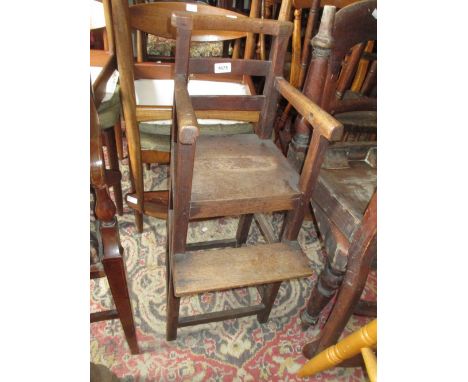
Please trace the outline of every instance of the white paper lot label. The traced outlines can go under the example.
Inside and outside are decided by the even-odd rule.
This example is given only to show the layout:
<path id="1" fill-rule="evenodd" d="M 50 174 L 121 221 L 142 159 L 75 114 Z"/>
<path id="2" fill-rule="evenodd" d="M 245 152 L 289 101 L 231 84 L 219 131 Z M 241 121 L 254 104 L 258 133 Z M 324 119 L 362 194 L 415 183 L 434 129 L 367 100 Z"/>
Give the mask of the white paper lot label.
<path id="1" fill-rule="evenodd" d="M 197 5 L 195 4 L 186 4 L 186 11 L 193 12 L 197 12 Z"/>
<path id="2" fill-rule="evenodd" d="M 217 73 L 230 73 L 231 71 L 231 64 L 230 62 L 228 63 L 215 63 L 214 66 L 214 72 Z"/>
<path id="3" fill-rule="evenodd" d="M 138 202 L 137 198 L 136 198 L 132 196 L 128 195 L 127 197 L 127 201 L 134 204 L 138 204 Z"/>

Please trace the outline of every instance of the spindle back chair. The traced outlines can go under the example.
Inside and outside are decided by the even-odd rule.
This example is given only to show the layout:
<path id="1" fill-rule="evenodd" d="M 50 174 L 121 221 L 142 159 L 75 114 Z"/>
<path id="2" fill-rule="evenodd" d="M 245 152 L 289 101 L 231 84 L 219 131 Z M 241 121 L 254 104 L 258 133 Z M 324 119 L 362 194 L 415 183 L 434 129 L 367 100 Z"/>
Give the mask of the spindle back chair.
<path id="1" fill-rule="evenodd" d="M 286 21 L 291 19 L 292 12 L 294 25 L 292 37 L 291 53 L 291 61 L 289 75 L 289 82 L 298 89 L 302 89 L 310 59 L 311 38 L 316 33 L 316 29 L 318 18 L 321 8 L 327 5 L 334 6 L 339 9 L 356 2 L 359 0 L 289 0 L 284 0 L 281 4 L 278 20 Z M 275 141 L 285 154 L 292 136 L 293 130 L 289 127 L 285 128 L 290 117 L 291 105 L 287 104 L 284 108 L 275 125 Z M 348 60 L 346 68 L 348 76 L 343 76 L 343 80 L 356 72 L 360 56 L 354 61 Z M 304 10 L 308 10 L 308 16 L 305 31 L 302 31 L 302 15 Z M 366 68 L 363 64 L 358 72 L 365 73 Z M 362 79 L 360 79 L 358 84 L 362 84 Z M 351 76 L 349 80 L 354 79 Z"/>
<path id="2" fill-rule="evenodd" d="M 335 7 L 325 6 L 319 31 L 312 41 L 313 52 L 310 65 L 303 88 L 304 94 L 340 120 L 345 125 L 358 125 L 375 132 L 376 128 L 376 99 L 367 97 L 341 99 L 337 89 L 340 72 L 344 58 L 351 48 L 360 43 L 365 43 L 371 40 L 376 40 L 377 23 L 374 15 L 377 5 L 377 1 L 364 0 L 347 6 L 335 13 Z M 303 118 L 297 118 L 294 126 L 295 134 L 291 141 L 290 150 L 292 149 L 291 157 L 301 155 L 306 149 L 310 134 L 310 128 Z"/>

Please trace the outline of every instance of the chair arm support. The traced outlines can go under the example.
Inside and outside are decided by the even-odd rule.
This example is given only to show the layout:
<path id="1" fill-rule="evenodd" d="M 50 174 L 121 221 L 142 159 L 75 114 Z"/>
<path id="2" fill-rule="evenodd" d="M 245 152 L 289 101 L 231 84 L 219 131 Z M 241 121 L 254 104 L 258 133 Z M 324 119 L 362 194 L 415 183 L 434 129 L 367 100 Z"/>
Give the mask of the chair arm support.
<path id="1" fill-rule="evenodd" d="M 339 140 L 343 133 L 343 125 L 337 120 L 313 102 L 290 84 L 283 77 L 277 77 L 275 83 L 276 88 L 280 93 L 304 118 L 327 139 L 331 141 Z"/>
<path id="2" fill-rule="evenodd" d="M 174 99 L 178 130 L 178 141 L 183 144 L 194 144 L 199 134 L 199 129 L 196 117 L 187 88 L 187 83 L 183 75 L 176 75 L 174 79 Z"/>

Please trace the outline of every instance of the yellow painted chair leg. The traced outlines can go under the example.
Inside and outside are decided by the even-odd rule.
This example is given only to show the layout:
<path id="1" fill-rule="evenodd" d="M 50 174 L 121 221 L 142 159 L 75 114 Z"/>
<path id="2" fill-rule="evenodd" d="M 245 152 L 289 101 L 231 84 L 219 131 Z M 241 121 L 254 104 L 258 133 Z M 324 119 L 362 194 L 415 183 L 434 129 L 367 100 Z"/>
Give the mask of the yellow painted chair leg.
<path id="1" fill-rule="evenodd" d="M 372 349 L 371 349 L 367 347 L 361 349 L 361 353 L 363 357 L 367 372 L 368 375 L 371 382 L 376 382 L 377 380 L 377 359 Z"/>
<path id="2" fill-rule="evenodd" d="M 351 88 L 351 91 L 355 92 L 359 92 L 360 91 L 368 70 L 369 64 L 369 60 L 366 58 L 362 58 L 359 63 L 358 66 Z M 364 50 L 365 53 L 371 53 L 374 47 L 374 41 L 370 40 L 372 41 L 368 41 Z"/>
<path id="3" fill-rule="evenodd" d="M 301 377 L 307 377 L 328 369 L 337 365 L 347 359 L 351 358 L 360 353 L 363 347 L 373 347 L 377 342 L 377 318 L 371 322 L 340 341 L 337 344 L 326 349 L 310 360 L 299 370 L 298 375 Z"/>

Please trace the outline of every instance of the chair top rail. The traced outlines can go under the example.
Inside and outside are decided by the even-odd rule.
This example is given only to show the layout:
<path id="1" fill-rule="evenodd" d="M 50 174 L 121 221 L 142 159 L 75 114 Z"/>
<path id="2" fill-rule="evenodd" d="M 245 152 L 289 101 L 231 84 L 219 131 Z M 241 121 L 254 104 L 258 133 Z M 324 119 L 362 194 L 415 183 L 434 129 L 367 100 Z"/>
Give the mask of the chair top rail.
<path id="1" fill-rule="evenodd" d="M 173 12 L 171 19 L 172 26 L 182 29 L 191 30 L 216 31 L 232 31 L 252 33 L 260 33 L 275 36 L 287 36 L 291 34 L 293 25 L 290 21 L 279 21 L 264 19 L 232 17 L 228 15 L 221 16 L 215 15 L 205 15 L 189 12 Z"/>
<path id="2" fill-rule="evenodd" d="M 146 3 L 133 5 L 129 7 L 130 23 L 131 27 L 153 35 L 170 39 L 175 39 L 176 35 L 176 30 L 175 26 L 171 25 L 170 19 L 173 12 L 180 11 L 187 11 L 190 13 L 208 15 L 210 18 L 214 16 L 227 17 L 239 19 L 249 18 L 248 17 L 236 12 L 200 3 L 172 2 L 157 2 L 153 3 Z M 230 40 L 247 36 L 247 32 L 232 31 L 228 32 L 221 29 L 219 33 L 215 33 L 199 30 L 193 33 L 192 40 L 197 41 L 209 42 Z"/>

